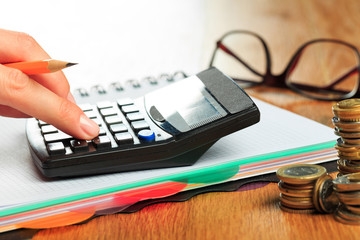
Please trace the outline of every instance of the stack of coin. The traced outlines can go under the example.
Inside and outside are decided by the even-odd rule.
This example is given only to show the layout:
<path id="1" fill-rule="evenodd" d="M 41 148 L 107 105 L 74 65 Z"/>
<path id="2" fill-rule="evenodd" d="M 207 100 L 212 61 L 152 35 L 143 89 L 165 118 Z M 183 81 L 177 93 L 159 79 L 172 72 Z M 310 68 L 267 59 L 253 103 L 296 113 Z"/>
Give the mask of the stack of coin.
<path id="1" fill-rule="evenodd" d="M 333 180 L 333 187 L 339 199 L 341 204 L 335 214 L 335 219 L 343 223 L 349 224 L 360 225 L 360 173 L 351 174 L 340 176 Z"/>
<path id="2" fill-rule="evenodd" d="M 332 187 L 328 186 L 332 184 L 332 179 L 328 176 L 325 168 L 319 165 L 305 164 L 294 164 L 282 167 L 277 170 L 277 177 L 281 180 L 278 184 L 280 192 L 280 208 L 285 211 L 296 213 L 312 213 L 317 210 L 323 212 L 332 212 L 332 204 L 327 202 L 332 191 Z"/>
<path id="3" fill-rule="evenodd" d="M 337 163 L 339 172 L 340 172 L 339 176 L 344 174 L 355 173 L 360 172 L 360 99 L 348 99 L 336 103 L 333 107 L 334 118 L 333 119 L 333 123 L 335 127 L 335 135 L 340 136 L 335 147 L 337 147 L 339 159 Z"/>

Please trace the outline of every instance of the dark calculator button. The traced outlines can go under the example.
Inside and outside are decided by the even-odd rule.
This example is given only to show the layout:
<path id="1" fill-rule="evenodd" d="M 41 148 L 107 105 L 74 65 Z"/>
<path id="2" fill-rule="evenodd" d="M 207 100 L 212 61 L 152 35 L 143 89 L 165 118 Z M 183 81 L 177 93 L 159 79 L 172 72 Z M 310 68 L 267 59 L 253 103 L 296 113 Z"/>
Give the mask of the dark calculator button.
<path id="1" fill-rule="evenodd" d="M 123 124 L 113 124 L 109 126 L 110 131 L 114 134 L 117 133 L 122 132 L 126 132 L 128 131 L 127 127 Z"/>
<path id="2" fill-rule="evenodd" d="M 85 152 L 89 150 L 89 147 L 87 141 L 83 140 L 73 139 L 75 140 L 71 140 L 70 143 L 71 148 L 75 153 L 80 152 Z"/>
<path id="3" fill-rule="evenodd" d="M 131 122 L 133 121 L 144 120 L 144 118 L 143 114 L 139 113 L 141 112 L 136 112 L 134 113 L 130 113 L 126 115 L 127 120 Z"/>
<path id="4" fill-rule="evenodd" d="M 41 127 L 41 131 L 43 134 L 56 133 L 58 132 L 58 129 L 51 125 L 45 125 Z"/>
<path id="5" fill-rule="evenodd" d="M 108 116 L 117 115 L 117 114 L 116 110 L 112 107 L 110 108 L 102 109 L 100 110 L 100 114 L 105 117 Z"/>
<path id="6" fill-rule="evenodd" d="M 119 99 L 117 100 L 117 104 L 120 106 L 130 105 L 134 104 L 133 100 L 130 98 L 122 98 L 124 99 Z"/>
<path id="7" fill-rule="evenodd" d="M 39 120 L 39 126 L 41 127 L 42 126 L 49 125 L 49 124 L 41 120 Z"/>
<path id="8" fill-rule="evenodd" d="M 131 126 L 135 132 L 138 132 L 144 129 L 150 129 L 150 128 L 147 122 L 145 121 L 133 121 L 135 122 L 131 122 Z"/>
<path id="9" fill-rule="evenodd" d="M 92 105 L 90 104 L 80 104 L 79 106 L 80 108 L 83 112 L 90 111 L 93 109 Z"/>
<path id="10" fill-rule="evenodd" d="M 109 101 L 101 101 L 103 102 L 98 102 L 97 105 L 98 108 L 101 109 L 108 108 L 112 107 L 112 103 Z"/>
<path id="11" fill-rule="evenodd" d="M 55 142 L 47 144 L 47 148 L 49 155 L 64 155 L 66 153 L 64 145 L 62 142 Z"/>
<path id="12" fill-rule="evenodd" d="M 115 138 L 116 142 L 120 145 L 123 144 L 127 144 L 135 142 L 133 140 L 133 139 L 132 135 L 128 132 L 123 132 L 125 133 L 119 133 L 115 134 Z"/>
<path id="13" fill-rule="evenodd" d="M 93 119 L 97 117 L 97 115 L 95 111 L 89 110 L 91 111 L 86 111 L 84 112 L 85 114 L 88 118 Z"/>
<path id="14" fill-rule="evenodd" d="M 73 137 L 63 132 L 60 132 L 56 133 L 44 134 L 44 138 L 45 142 L 57 142 L 73 138 Z"/>
<path id="15" fill-rule="evenodd" d="M 106 132 L 104 128 L 102 127 L 98 128 L 100 129 L 99 132 L 99 136 L 107 135 L 106 134 Z"/>
<path id="16" fill-rule="evenodd" d="M 108 116 L 110 117 L 105 117 L 105 122 L 108 124 L 122 123 L 122 118 L 121 120 L 120 116 Z"/>
<path id="17" fill-rule="evenodd" d="M 148 129 L 145 129 L 138 132 L 138 137 L 140 141 L 146 142 L 150 142 L 155 140 L 155 134 L 152 130 Z"/>
<path id="18" fill-rule="evenodd" d="M 122 106 L 121 109 L 122 112 L 126 114 L 130 113 L 137 112 L 139 111 L 138 107 L 135 105 L 125 105 L 127 106 Z"/>
<path id="19" fill-rule="evenodd" d="M 97 149 L 101 150 L 103 149 L 107 149 L 111 148 L 111 142 L 108 136 L 99 136 L 95 138 L 92 141 Z"/>

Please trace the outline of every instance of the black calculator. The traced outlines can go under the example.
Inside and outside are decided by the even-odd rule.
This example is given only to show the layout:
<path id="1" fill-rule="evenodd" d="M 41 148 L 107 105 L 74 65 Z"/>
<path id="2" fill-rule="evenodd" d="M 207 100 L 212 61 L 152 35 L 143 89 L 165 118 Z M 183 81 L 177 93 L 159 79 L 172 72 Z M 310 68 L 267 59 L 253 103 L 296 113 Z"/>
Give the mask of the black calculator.
<path id="1" fill-rule="evenodd" d="M 87 116 L 99 124 L 100 130 L 99 136 L 90 141 L 75 139 L 69 135 L 44 122 L 34 119 L 28 119 L 26 127 L 26 133 L 32 157 L 36 165 L 43 174 L 48 177 L 68 177 L 160 168 L 186 166 L 194 164 L 208 148 L 212 146 L 218 139 L 256 123 L 260 120 L 260 114 L 258 108 L 247 94 L 230 78 L 214 67 L 197 74 L 164 86 L 134 98 L 120 94 L 103 94 L 99 93 L 97 98 L 88 97 L 89 101 L 84 97 L 79 105 Z"/>

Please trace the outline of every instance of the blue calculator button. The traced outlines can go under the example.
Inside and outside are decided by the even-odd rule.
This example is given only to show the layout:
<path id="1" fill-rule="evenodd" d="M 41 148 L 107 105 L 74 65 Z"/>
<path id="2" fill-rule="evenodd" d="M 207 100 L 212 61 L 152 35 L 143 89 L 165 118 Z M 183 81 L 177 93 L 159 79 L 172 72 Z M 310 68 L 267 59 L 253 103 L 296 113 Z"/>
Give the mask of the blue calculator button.
<path id="1" fill-rule="evenodd" d="M 145 129 L 138 132 L 138 139 L 139 137 L 140 141 L 143 141 L 148 142 L 156 140 L 155 139 L 155 134 L 152 130 L 148 129 Z"/>

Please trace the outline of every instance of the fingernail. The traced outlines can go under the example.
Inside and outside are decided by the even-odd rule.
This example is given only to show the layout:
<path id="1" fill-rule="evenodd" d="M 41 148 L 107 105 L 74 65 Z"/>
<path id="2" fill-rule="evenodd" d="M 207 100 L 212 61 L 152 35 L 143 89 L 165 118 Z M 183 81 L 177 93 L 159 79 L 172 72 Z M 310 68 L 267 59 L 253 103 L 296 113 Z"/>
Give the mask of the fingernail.
<path id="1" fill-rule="evenodd" d="M 99 133 L 99 128 L 98 124 L 93 121 L 90 119 L 84 114 L 80 116 L 80 125 L 82 130 L 91 138 L 92 138 L 96 137 Z"/>
<path id="2" fill-rule="evenodd" d="M 76 102 L 72 94 L 71 93 L 70 91 L 67 97 L 68 100 L 76 104 Z"/>

